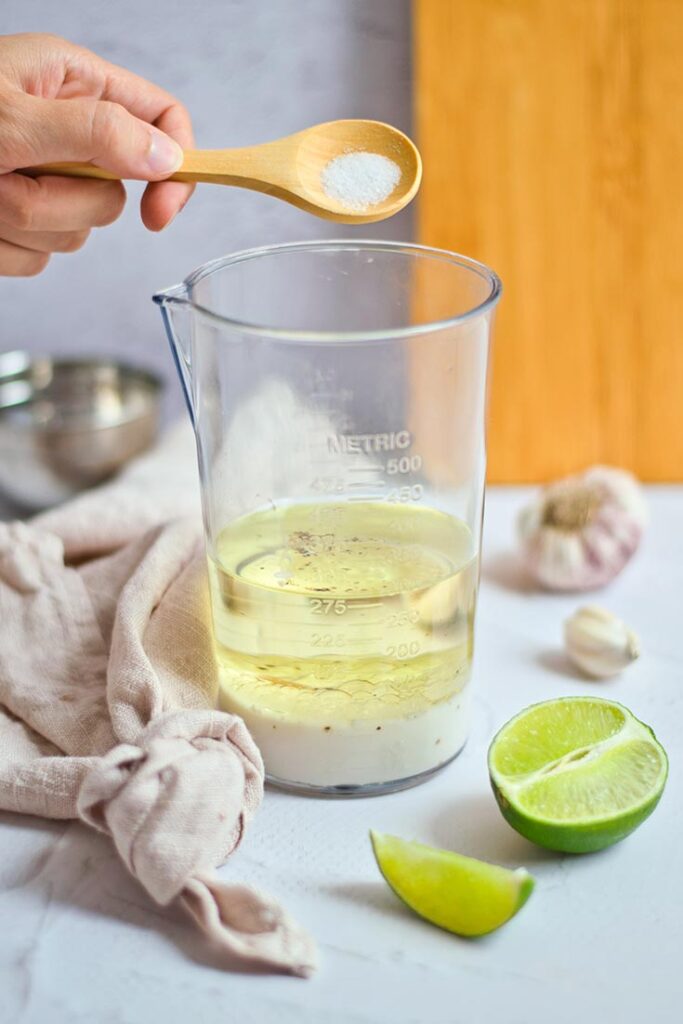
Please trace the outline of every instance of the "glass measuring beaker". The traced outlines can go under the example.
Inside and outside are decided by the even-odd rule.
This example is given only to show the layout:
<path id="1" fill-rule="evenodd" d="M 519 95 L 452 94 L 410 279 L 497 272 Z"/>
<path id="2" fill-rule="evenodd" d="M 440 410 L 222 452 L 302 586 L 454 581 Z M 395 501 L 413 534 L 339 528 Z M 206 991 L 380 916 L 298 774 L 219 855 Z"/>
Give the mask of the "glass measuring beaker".
<path id="1" fill-rule="evenodd" d="M 469 729 L 471 667 L 485 473 L 485 422 L 488 354 L 492 318 L 501 286 L 495 273 L 471 259 L 415 245 L 351 240 L 283 245 L 240 253 L 205 264 L 179 285 L 157 295 L 183 383 L 196 434 L 208 558 L 216 655 L 220 670 L 222 707 L 243 717 L 262 752 L 269 779 L 289 787 L 339 793 L 385 792 L 421 781 L 457 755 Z"/>

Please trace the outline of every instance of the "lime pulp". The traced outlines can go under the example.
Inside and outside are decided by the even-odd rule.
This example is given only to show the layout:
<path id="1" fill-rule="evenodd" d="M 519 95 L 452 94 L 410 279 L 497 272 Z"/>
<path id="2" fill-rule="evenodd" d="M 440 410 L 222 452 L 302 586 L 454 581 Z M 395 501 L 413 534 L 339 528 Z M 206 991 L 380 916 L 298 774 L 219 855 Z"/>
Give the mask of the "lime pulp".
<path id="1" fill-rule="evenodd" d="M 505 724 L 491 743 L 488 760 L 491 784 L 503 816 L 520 833 L 540 846 L 559 851 L 575 853 L 598 851 L 626 837 L 650 815 L 661 797 L 669 770 L 666 754 L 651 729 L 620 704 L 594 697 L 568 697 L 532 705 Z"/>
<path id="2" fill-rule="evenodd" d="M 370 835 L 375 856 L 382 875 L 396 895 L 420 917 L 439 927 L 462 936 L 478 936 L 494 931 L 513 917 L 528 899 L 535 885 L 532 876 L 523 868 L 511 870 L 452 852 L 372 831 Z"/>

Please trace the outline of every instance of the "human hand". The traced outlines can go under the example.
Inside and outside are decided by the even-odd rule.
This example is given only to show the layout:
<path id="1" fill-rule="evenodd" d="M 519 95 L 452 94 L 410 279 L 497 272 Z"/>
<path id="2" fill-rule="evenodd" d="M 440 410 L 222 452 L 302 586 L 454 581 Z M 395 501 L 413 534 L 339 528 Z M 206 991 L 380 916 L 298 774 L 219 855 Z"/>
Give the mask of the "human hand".
<path id="1" fill-rule="evenodd" d="M 144 225 L 154 232 L 165 227 L 188 200 L 194 186 L 161 180 L 176 171 L 182 162 L 182 149 L 193 146 L 190 116 L 183 106 L 163 89 L 83 48 L 53 35 L 26 34 L 0 37 L 0 275 L 31 276 L 44 269 L 52 252 L 73 252 L 84 244 L 91 228 L 110 224 L 119 216 L 125 203 L 125 190 L 120 181 L 22 175 L 16 170 L 50 162 L 89 161 L 122 177 L 150 181 L 142 197 L 141 214 Z"/>

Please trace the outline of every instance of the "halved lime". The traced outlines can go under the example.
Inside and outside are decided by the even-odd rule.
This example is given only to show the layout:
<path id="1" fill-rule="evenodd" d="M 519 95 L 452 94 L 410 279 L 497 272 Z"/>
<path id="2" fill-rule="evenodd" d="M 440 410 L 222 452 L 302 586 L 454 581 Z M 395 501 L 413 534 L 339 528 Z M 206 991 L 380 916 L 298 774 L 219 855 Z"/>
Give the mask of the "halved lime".
<path id="1" fill-rule="evenodd" d="M 479 936 L 495 930 L 512 918 L 525 903 L 534 887 L 534 879 L 524 868 L 510 870 L 455 853 L 404 840 L 394 836 L 370 831 L 375 856 L 382 875 L 397 896 L 422 918 L 446 930 L 465 936 Z"/>
<path id="2" fill-rule="evenodd" d="M 652 813 L 662 794 L 668 773 L 667 755 L 651 729 L 620 704 L 594 697 L 568 697 L 532 705 L 510 720 L 495 737 L 489 749 L 488 762 L 492 787 L 503 815 L 517 831 L 540 846 L 564 852 L 579 853 L 600 850 L 626 837 Z"/>

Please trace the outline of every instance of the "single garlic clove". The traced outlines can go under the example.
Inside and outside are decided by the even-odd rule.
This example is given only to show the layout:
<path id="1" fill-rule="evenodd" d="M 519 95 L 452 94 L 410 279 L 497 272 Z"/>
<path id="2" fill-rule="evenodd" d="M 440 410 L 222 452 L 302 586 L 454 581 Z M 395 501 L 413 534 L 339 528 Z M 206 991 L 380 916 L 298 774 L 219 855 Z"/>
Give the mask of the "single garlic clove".
<path id="1" fill-rule="evenodd" d="M 580 609 L 564 623 L 564 635 L 566 651 L 572 662 L 588 675 L 595 678 L 608 678 L 616 675 L 638 658 L 640 651 L 639 638 L 622 621 L 610 612 L 598 606 L 587 606 Z"/>
<path id="2" fill-rule="evenodd" d="M 646 507 L 640 486 L 632 475 L 620 469 L 597 466 L 582 474 L 559 481 L 544 488 L 534 501 L 520 513 L 518 528 L 526 563 L 533 576 L 545 587 L 555 590 L 589 590 L 605 585 L 623 569 L 638 547 L 646 521 Z"/>

